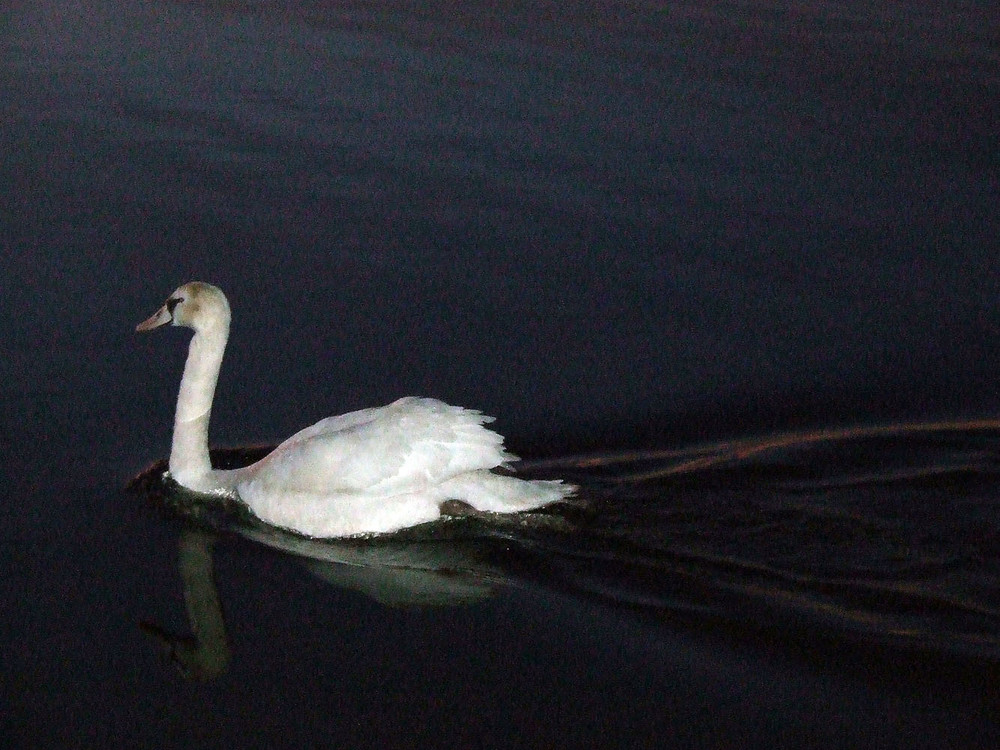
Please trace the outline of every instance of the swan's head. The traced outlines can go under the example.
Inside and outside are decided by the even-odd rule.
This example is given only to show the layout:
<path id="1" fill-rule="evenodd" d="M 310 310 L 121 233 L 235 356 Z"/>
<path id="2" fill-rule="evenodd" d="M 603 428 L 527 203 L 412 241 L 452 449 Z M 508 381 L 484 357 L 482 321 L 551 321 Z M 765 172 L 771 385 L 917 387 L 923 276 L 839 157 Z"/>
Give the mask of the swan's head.
<path id="1" fill-rule="evenodd" d="M 197 331 L 215 327 L 221 324 L 228 326 L 230 318 L 230 309 L 226 297 L 218 287 L 202 282 L 190 282 L 181 286 L 170 295 L 165 304 L 150 317 L 135 328 L 139 332 L 151 330 L 168 324 L 187 327 Z"/>

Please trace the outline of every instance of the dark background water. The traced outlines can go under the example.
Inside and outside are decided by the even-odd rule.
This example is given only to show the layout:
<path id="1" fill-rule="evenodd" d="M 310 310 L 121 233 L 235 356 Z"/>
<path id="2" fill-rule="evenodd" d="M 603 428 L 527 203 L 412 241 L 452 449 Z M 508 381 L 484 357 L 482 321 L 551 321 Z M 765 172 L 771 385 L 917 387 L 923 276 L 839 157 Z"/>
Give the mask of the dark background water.
<path id="1" fill-rule="evenodd" d="M 914 684 L 872 683 L 859 673 L 808 670 L 782 647 L 762 648 L 754 638 L 705 641 L 698 621 L 667 627 L 551 584 L 549 552 L 511 577 L 518 584 L 476 606 L 431 611 L 389 608 L 311 577 L 297 561 L 232 538 L 216 548 L 216 574 L 235 648 L 231 671 L 207 687 L 175 680 L 135 624 L 144 618 L 185 628 L 176 562 L 176 527 L 120 492 L 130 476 L 167 451 L 185 337 L 174 331 L 139 338 L 131 332 L 183 280 L 216 282 L 230 295 L 235 323 L 213 415 L 213 441 L 228 444 L 274 441 L 323 416 L 419 393 L 486 410 L 514 448 L 532 456 L 629 446 L 665 446 L 807 425 L 997 415 L 1000 152 L 1000 21 L 989 3 L 873 3 L 387 2 L 76 2 L 7 3 L 0 8 L 0 423 L 2 726 L 15 745 L 294 745 L 322 739 L 349 746 L 468 744 L 510 745 L 691 744 L 930 746 L 952 740 L 974 745 L 994 717 L 963 671 L 948 682 L 951 703 Z M 974 514 L 995 535 L 991 493 L 977 484 Z M 997 606 L 990 587 L 974 587 L 978 606 Z M 922 488 L 917 500 L 937 504 L 941 491 Z M 607 584 L 620 602 L 628 575 Z M 955 533 L 951 550 L 981 540 Z"/>

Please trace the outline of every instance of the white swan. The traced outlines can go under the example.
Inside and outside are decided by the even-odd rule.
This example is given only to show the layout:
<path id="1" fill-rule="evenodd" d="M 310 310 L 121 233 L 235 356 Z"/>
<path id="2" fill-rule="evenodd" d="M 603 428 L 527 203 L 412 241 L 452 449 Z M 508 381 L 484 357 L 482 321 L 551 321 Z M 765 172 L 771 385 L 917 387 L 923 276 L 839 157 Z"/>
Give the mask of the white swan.
<path id="1" fill-rule="evenodd" d="M 442 501 L 460 500 L 480 511 L 506 513 L 535 509 L 568 496 L 576 489 L 559 481 L 524 480 L 491 472 L 517 458 L 503 450 L 503 437 L 482 426 L 493 418 L 430 398 L 406 397 L 384 407 L 366 409 L 324 419 L 287 439 L 261 461 L 237 470 L 216 470 L 211 467 L 207 439 L 212 402 L 229 333 L 230 307 L 222 290 L 200 281 L 181 285 L 158 311 L 135 328 L 144 332 L 168 324 L 194 329 L 178 395 L 168 474 L 187 490 L 239 498 L 264 522 L 313 537 L 334 537 L 390 532 L 440 518 Z"/>

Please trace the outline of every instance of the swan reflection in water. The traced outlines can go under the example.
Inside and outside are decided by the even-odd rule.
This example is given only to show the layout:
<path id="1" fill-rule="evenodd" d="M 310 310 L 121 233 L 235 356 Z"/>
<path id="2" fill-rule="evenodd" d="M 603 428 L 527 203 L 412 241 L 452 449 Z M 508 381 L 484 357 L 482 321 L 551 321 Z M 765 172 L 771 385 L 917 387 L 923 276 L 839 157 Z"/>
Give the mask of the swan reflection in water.
<path id="1" fill-rule="evenodd" d="M 145 621 L 140 623 L 140 628 L 158 641 L 185 678 L 193 680 L 212 680 L 225 672 L 231 658 L 221 604 L 214 580 L 212 552 L 216 536 L 210 532 L 186 527 L 180 535 L 178 566 L 183 584 L 185 602 L 192 635 L 186 636 L 170 633 L 158 625 Z"/>
<path id="2" fill-rule="evenodd" d="M 579 497 L 524 514 L 479 514 L 462 504 L 444 507 L 449 519 L 367 539 L 309 539 L 266 526 L 238 504 L 188 493 L 164 478 L 162 461 L 135 479 L 132 488 L 189 519 L 197 527 L 181 534 L 180 563 L 193 638 L 177 638 L 152 625 L 144 628 L 168 648 L 188 677 L 210 679 L 225 670 L 229 655 L 218 596 L 211 578 L 213 531 L 233 531 L 253 541 L 300 557 L 312 572 L 334 584 L 396 606 L 462 605 L 482 600 L 500 586 L 530 582 L 654 618 L 663 623 L 746 643 L 799 644 L 795 651 L 819 662 L 843 660 L 845 644 L 859 654 L 877 651 L 890 674 L 899 656 L 960 658 L 991 674 L 1000 669 L 1000 560 L 995 553 L 1000 530 L 999 420 L 981 420 L 820 430 L 730 441 L 675 450 L 628 452 L 525 462 L 518 467 L 523 476 L 557 472 L 579 487 Z M 212 463 L 253 461 L 248 451 L 216 451 Z"/>
<path id="3" fill-rule="evenodd" d="M 405 543 L 364 546 L 339 543 L 310 546 L 307 539 L 301 544 L 286 545 L 283 550 L 299 556 L 313 554 L 319 557 L 301 557 L 305 567 L 322 580 L 341 588 L 358 591 L 387 606 L 404 607 L 456 606 L 475 603 L 490 596 L 502 575 L 487 563 L 476 560 L 474 547 L 458 543 Z M 191 636 L 178 636 L 150 623 L 142 623 L 141 628 L 159 642 L 185 677 L 194 680 L 209 680 L 220 676 L 228 666 L 230 654 L 220 598 L 214 581 L 213 550 L 218 535 L 210 531 L 189 527 L 180 531 L 178 564 L 191 631 Z M 274 547 L 276 539 L 248 532 L 250 538 Z"/>

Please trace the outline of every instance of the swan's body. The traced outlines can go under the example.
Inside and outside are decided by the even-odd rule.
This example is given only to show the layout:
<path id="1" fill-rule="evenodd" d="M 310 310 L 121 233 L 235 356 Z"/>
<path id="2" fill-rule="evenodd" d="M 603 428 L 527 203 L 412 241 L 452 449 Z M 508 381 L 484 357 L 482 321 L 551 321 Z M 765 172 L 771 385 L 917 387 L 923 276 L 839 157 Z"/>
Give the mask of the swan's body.
<path id="1" fill-rule="evenodd" d="M 179 288 L 156 313 L 137 327 L 140 332 L 168 324 L 190 327 L 194 330 L 178 396 L 169 466 L 171 478 L 191 491 L 237 497 L 265 522 L 317 538 L 388 532 L 440 518 L 442 501 L 460 500 L 480 511 L 506 513 L 533 509 L 566 497 L 575 489 L 558 481 L 530 481 L 491 472 L 516 458 L 504 451 L 502 436 L 482 426 L 493 418 L 430 398 L 403 398 L 391 404 L 327 418 L 291 436 L 263 459 L 243 469 L 213 470 L 208 453 L 208 428 L 214 393 L 229 333 L 230 309 L 224 294 L 214 286 L 194 281 Z"/>

